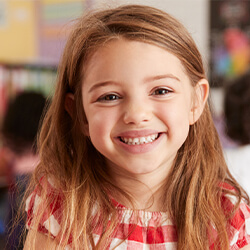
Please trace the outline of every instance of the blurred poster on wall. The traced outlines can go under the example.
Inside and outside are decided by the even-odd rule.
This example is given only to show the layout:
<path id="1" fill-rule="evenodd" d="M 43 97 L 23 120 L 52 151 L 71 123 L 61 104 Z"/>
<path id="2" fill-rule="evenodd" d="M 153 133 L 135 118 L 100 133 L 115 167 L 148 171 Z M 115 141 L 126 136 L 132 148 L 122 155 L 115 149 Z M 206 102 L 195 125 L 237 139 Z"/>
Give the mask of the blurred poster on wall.
<path id="1" fill-rule="evenodd" d="M 41 61 L 49 62 L 53 64 L 57 64 L 59 60 L 64 46 L 66 41 L 67 36 L 74 19 L 82 15 L 84 11 L 88 6 L 89 1 L 85 0 L 41 0 L 37 7 L 39 15 L 38 27 L 39 45 L 39 57 Z"/>
<path id="2" fill-rule="evenodd" d="M 213 87 L 222 86 L 231 80 L 245 73 L 249 69 L 250 55 L 250 47 L 249 43 L 250 39 L 250 0 L 210 0 L 210 29 L 211 39 L 210 38 L 211 52 L 210 60 L 211 58 L 210 76 Z"/>
<path id="3" fill-rule="evenodd" d="M 24 61 L 28 62 L 33 61 L 36 55 L 36 34 L 35 36 L 36 23 L 34 1 L 2 0 L 0 2 L 0 62 L 17 62 Z"/>

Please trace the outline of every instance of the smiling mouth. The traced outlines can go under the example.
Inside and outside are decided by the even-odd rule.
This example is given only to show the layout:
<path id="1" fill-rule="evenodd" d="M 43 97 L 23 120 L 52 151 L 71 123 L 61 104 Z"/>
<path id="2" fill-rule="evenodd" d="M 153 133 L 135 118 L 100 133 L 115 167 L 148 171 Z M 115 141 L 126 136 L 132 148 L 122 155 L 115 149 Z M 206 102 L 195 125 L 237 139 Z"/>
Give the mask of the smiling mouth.
<path id="1" fill-rule="evenodd" d="M 128 145 L 139 145 L 151 143 L 157 139 L 161 135 L 158 133 L 156 134 L 151 135 L 144 137 L 138 137 L 134 138 L 128 137 L 119 137 L 120 141 Z"/>

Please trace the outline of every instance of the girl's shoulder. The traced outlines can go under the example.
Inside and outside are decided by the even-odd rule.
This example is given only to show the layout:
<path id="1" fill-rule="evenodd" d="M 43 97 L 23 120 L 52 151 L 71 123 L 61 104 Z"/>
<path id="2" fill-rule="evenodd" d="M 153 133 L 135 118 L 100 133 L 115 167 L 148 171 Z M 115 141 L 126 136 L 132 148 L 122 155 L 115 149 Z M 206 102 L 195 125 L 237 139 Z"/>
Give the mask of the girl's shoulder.
<path id="1" fill-rule="evenodd" d="M 223 182 L 223 189 L 227 192 L 223 192 L 221 199 L 221 203 L 225 214 L 228 219 L 227 223 L 230 245 L 230 249 L 240 249 L 246 245 L 250 244 L 250 207 L 242 198 L 240 201 L 235 192 L 236 192 L 234 188 L 229 184 Z"/>
<path id="2" fill-rule="evenodd" d="M 63 205 L 64 201 L 62 192 L 57 188 L 55 186 L 52 179 L 48 178 L 42 177 L 32 193 L 28 197 L 26 201 L 25 212 L 26 210 L 27 218 L 26 226 L 28 230 L 29 229 L 38 228 L 38 231 L 45 234 L 51 236 L 49 237 L 55 238 L 59 235 L 63 209 Z"/>

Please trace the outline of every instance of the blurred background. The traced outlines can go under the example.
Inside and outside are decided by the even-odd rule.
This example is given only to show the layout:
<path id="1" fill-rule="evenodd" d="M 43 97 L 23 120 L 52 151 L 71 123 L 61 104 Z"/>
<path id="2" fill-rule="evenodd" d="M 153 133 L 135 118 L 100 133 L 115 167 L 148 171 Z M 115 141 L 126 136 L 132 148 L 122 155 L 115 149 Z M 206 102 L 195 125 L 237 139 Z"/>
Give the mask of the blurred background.
<path id="1" fill-rule="evenodd" d="M 8 224 L 14 214 L 10 213 L 16 205 L 20 195 L 19 181 L 30 175 L 39 160 L 34 149 L 35 135 L 30 136 L 28 141 L 28 135 L 21 127 L 28 128 L 31 122 L 37 120 L 32 129 L 34 135 L 37 131 L 39 120 L 42 116 L 42 108 L 45 103 L 41 98 L 47 99 L 53 95 L 58 65 L 70 27 L 76 18 L 89 9 L 126 4 L 141 4 L 153 6 L 172 14 L 184 24 L 195 40 L 202 55 L 211 88 L 210 102 L 216 127 L 218 131 L 229 167 L 234 176 L 250 195 L 250 151 L 250 80 L 249 71 L 250 47 L 249 43 L 250 33 L 250 0 L 118 0 L 114 1 L 108 0 L 0 0 L 0 230 L 1 240 L 6 241 L 6 232 L 9 228 Z M 28 94 L 24 97 L 28 103 L 27 95 L 34 97 L 29 97 L 31 102 L 28 106 L 35 106 L 36 100 L 40 100 L 39 108 L 34 111 L 26 109 L 27 117 L 26 121 L 17 116 L 18 110 L 12 107 L 16 105 L 25 109 L 22 102 L 15 104 L 17 98 L 24 93 Z M 19 150 L 14 144 L 21 141 L 26 142 L 25 150 Z M 8 249 L 14 249 L 14 239 L 10 238 Z M 5 249 L 4 244 L 0 242 L 0 249 Z M 32 116 L 35 111 L 36 117 Z M 26 188 L 22 187 L 22 191 Z"/>

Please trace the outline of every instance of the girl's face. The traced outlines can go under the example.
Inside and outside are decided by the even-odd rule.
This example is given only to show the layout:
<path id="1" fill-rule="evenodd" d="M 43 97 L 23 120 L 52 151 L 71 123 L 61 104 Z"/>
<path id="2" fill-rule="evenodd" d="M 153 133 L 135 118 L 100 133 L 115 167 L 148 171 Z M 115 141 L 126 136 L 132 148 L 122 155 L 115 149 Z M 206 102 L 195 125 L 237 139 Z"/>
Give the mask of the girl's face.
<path id="1" fill-rule="evenodd" d="M 106 157 L 108 165 L 112 171 L 123 170 L 134 175 L 156 172 L 162 175 L 167 173 L 173 162 L 178 150 L 187 138 L 190 124 L 194 123 L 193 108 L 193 89 L 181 63 L 178 58 L 160 47 L 141 42 L 118 39 L 110 42 L 96 51 L 87 65 L 82 89 L 83 103 L 88 123 L 88 133 L 95 148 Z"/>

